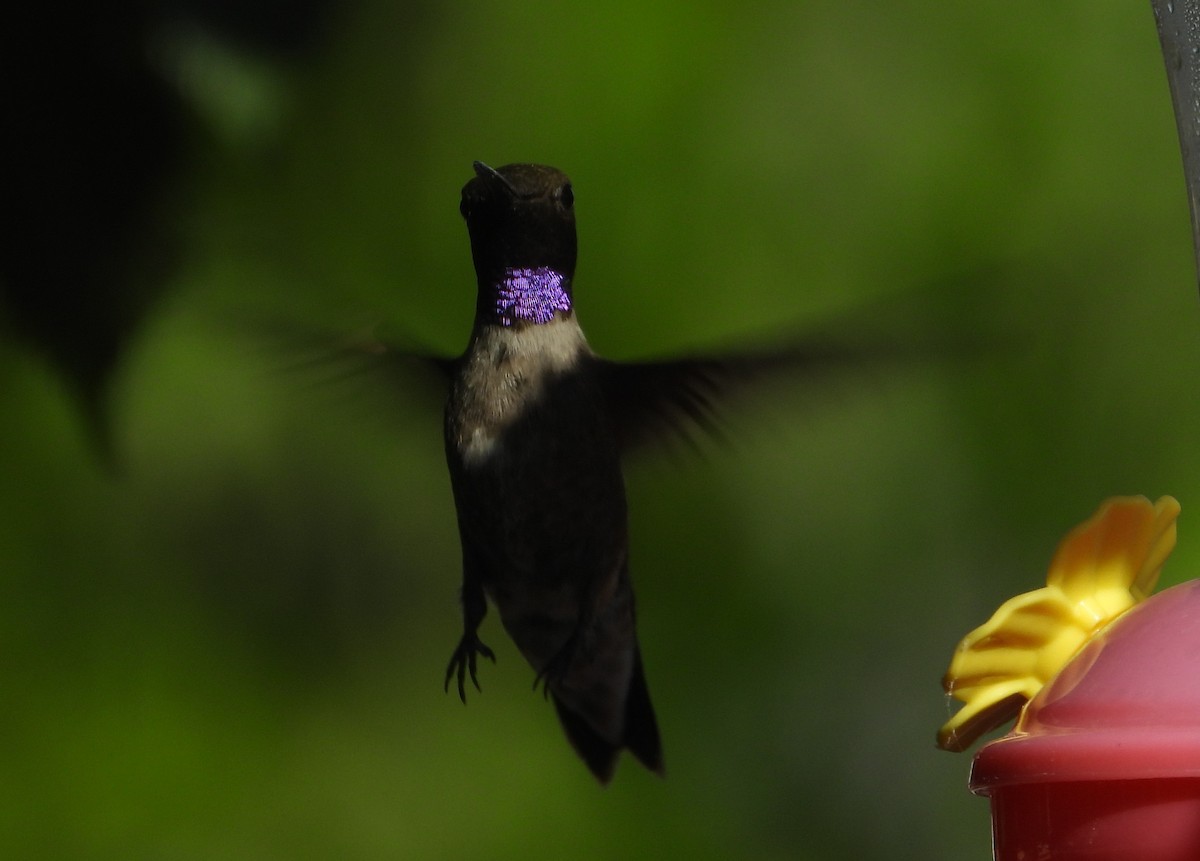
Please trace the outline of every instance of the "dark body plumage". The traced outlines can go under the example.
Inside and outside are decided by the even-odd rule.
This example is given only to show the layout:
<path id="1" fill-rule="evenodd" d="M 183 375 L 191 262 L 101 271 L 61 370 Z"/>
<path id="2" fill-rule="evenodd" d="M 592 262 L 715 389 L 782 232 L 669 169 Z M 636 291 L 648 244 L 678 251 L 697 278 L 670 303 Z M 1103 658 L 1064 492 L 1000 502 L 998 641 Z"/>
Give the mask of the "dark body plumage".
<path id="1" fill-rule="evenodd" d="M 565 174 L 536 165 L 510 165 L 495 171 L 477 163 L 477 175 L 463 190 L 463 213 L 469 226 L 479 289 L 476 319 L 467 351 L 455 364 L 445 414 L 445 442 L 462 543 L 464 634 L 447 670 L 447 684 L 456 676 L 463 699 L 467 673 L 474 682 L 476 655 L 493 656 L 475 634 L 490 598 L 511 638 L 547 688 L 568 738 L 599 780 L 610 780 L 621 748 L 628 748 L 648 769 L 663 771 L 659 735 L 643 673 L 635 626 L 634 597 L 629 576 L 626 501 L 621 468 L 622 422 L 613 414 L 611 393 L 616 367 L 593 356 L 569 303 L 576 248 L 572 190 Z"/>

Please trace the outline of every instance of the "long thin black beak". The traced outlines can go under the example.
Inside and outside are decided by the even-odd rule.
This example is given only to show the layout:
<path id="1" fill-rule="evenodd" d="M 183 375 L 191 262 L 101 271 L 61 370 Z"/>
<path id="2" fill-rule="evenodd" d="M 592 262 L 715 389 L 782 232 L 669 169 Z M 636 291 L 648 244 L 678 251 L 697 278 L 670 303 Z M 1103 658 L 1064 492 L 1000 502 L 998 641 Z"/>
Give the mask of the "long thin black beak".
<path id="1" fill-rule="evenodd" d="M 504 187 L 512 194 L 516 196 L 516 191 L 506 178 L 497 171 L 480 161 L 474 161 L 473 166 L 475 173 L 480 177 L 486 180 L 500 183 Z"/>

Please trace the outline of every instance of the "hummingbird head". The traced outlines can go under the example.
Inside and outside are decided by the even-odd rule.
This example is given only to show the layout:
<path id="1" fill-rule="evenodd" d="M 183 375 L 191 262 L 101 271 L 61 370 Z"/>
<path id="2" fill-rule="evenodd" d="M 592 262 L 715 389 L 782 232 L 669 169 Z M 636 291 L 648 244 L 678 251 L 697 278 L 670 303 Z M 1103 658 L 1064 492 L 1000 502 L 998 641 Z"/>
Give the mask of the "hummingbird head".
<path id="1" fill-rule="evenodd" d="M 497 312 L 501 323 L 509 326 L 513 321 L 548 322 L 554 311 L 570 311 L 570 284 L 575 268 L 577 249 L 572 186 L 567 176 L 555 168 L 530 164 L 513 164 L 494 169 L 476 160 L 474 167 L 476 175 L 463 188 L 460 210 L 467 224 L 480 291 L 480 309 Z M 511 308 L 513 296 L 521 300 Z"/>

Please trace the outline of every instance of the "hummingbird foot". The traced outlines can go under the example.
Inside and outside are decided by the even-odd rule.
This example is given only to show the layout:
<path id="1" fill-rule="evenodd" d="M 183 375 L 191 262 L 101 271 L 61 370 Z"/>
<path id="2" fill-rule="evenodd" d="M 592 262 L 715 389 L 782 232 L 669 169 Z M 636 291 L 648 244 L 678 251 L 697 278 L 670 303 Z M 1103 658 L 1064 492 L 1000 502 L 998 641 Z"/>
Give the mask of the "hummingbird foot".
<path id="1" fill-rule="evenodd" d="M 533 683 L 533 690 L 537 690 L 541 684 L 544 698 L 548 698 L 550 685 L 564 677 L 574 657 L 579 641 L 578 631 L 570 636 L 550 661 L 546 663 L 536 676 Z"/>
<path id="2" fill-rule="evenodd" d="M 471 681 L 477 690 L 482 691 L 477 679 L 477 655 L 482 655 L 495 663 L 495 656 L 492 650 L 482 642 L 474 632 L 464 633 L 454 652 L 447 668 L 444 685 L 444 689 L 448 692 L 451 679 L 457 674 L 457 686 L 461 701 L 466 704 L 465 681 L 468 671 Z"/>

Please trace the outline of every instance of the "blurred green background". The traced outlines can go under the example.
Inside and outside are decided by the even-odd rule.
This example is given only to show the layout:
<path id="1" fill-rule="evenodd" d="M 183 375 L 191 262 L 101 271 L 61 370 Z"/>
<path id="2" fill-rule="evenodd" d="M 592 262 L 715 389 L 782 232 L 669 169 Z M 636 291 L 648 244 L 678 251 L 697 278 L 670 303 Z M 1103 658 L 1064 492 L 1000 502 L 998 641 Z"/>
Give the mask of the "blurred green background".
<path id="1" fill-rule="evenodd" d="M 279 52 L 176 17 L 140 32 L 151 66 L 189 115 L 176 169 L 153 188 L 152 223 L 176 243 L 157 298 L 124 337 L 108 395 L 114 467 L 101 466 L 72 388 L 34 338 L 4 337 L 0 352 L 0 849 L 7 858 L 832 859 L 990 857 L 987 803 L 966 791 L 970 758 L 935 751 L 933 734 L 950 710 L 938 686 L 955 642 L 1008 596 L 1040 585 L 1058 539 L 1110 494 L 1175 494 L 1183 504 L 1180 546 L 1163 575 L 1168 584 L 1200 573 L 1189 510 L 1200 475 L 1200 315 L 1178 146 L 1151 11 L 1141 2 L 815 3 L 406 4 L 361 0 L 327 9 L 304 50 Z M 1022 347 L 978 360 L 893 368 L 815 398 L 797 385 L 733 416 L 735 447 L 636 459 L 627 473 L 643 653 L 664 737 L 668 779 L 653 778 L 627 758 L 610 787 L 600 790 L 573 755 L 493 613 L 482 631 L 499 655 L 467 708 L 441 690 L 444 666 L 459 634 L 457 539 L 436 411 L 365 379 L 311 386 L 237 321 L 258 313 L 348 329 L 380 319 L 447 354 L 462 350 L 473 310 L 474 273 L 456 202 L 472 162 L 542 161 L 565 169 L 575 182 L 581 251 L 576 305 L 594 348 L 617 359 L 698 350 L 811 325 L 939 283 L 915 315 L 958 338 L 1013 331 Z M 161 247 L 145 242 L 128 257 L 129 283 L 160 267 Z"/>

